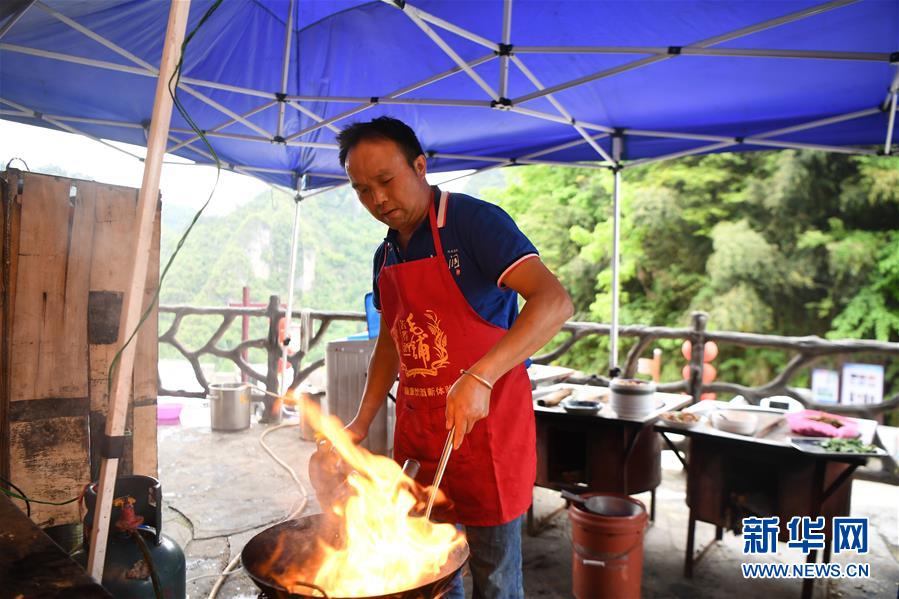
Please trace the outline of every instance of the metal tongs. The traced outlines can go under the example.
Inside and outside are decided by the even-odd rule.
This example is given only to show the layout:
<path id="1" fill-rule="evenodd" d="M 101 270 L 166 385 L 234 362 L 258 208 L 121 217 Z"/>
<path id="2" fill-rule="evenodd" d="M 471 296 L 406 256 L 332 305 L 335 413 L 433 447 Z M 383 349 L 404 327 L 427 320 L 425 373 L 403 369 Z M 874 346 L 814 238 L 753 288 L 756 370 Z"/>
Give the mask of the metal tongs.
<path id="1" fill-rule="evenodd" d="M 445 471 L 447 463 L 453 448 L 453 442 L 455 430 L 455 425 L 449 432 L 437 468 L 429 497 L 425 514 L 425 519 L 429 521 L 436 498 L 437 492 Z"/>

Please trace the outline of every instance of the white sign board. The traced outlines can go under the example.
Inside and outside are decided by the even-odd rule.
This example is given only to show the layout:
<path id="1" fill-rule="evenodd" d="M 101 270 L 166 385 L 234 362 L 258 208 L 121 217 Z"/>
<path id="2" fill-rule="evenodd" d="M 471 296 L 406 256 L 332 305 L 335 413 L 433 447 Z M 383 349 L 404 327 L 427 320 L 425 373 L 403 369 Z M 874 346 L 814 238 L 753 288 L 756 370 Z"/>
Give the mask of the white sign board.
<path id="1" fill-rule="evenodd" d="M 839 399 L 839 374 L 837 371 L 825 369 L 813 369 L 812 374 L 812 398 L 815 403 L 830 404 L 836 404 Z"/>
<path id="2" fill-rule="evenodd" d="M 842 386 L 840 398 L 840 403 L 849 405 L 870 404 L 878 404 L 882 402 L 883 396 L 884 369 L 882 365 L 846 363 L 843 367 L 842 376 Z"/>

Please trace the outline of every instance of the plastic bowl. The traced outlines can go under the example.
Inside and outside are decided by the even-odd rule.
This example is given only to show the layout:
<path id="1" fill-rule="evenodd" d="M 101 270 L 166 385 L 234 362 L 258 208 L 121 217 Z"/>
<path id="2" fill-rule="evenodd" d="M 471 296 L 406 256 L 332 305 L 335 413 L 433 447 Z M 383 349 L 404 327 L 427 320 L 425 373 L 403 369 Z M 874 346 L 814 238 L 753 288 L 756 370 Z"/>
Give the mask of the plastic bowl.
<path id="1" fill-rule="evenodd" d="M 720 430 L 727 432 L 744 435 L 751 435 L 755 432 L 758 422 L 758 418 L 756 415 L 746 412 L 731 410 L 719 410 L 711 413 L 711 420 L 713 425 Z"/>
<path id="2" fill-rule="evenodd" d="M 157 406 L 157 422 L 171 422 L 178 421 L 184 404 L 178 403 L 159 403 Z"/>

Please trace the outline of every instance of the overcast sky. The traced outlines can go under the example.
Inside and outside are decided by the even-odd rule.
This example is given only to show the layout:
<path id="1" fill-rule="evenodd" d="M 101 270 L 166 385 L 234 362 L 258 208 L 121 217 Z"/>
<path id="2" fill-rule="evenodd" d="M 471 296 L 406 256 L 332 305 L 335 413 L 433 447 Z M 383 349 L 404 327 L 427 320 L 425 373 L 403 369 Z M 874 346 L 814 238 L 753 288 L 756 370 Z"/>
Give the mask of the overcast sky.
<path id="1" fill-rule="evenodd" d="M 8 161 L 13 158 L 23 158 L 31 171 L 41 172 L 54 165 L 81 177 L 111 184 L 139 187 L 142 179 L 143 162 L 84 136 L 0 120 L 0 170 L 4 170 Z M 181 164 L 164 164 L 160 184 L 164 204 L 190 207 L 196 209 L 206 200 L 215 180 L 215 167 L 193 165 L 178 156 L 166 155 L 166 160 Z M 213 214 L 223 214 L 248 201 L 271 186 L 251 177 L 223 170 L 214 198 L 207 212 Z M 145 148 L 115 142 L 110 142 L 140 156 L 145 154 Z M 428 176 L 432 183 L 439 183 L 443 180 L 461 174 L 457 172 Z M 443 186 L 450 191 L 455 191 L 466 183 L 464 178 Z M 11 165 L 23 169 L 22 163 L 16 162 Z"/>

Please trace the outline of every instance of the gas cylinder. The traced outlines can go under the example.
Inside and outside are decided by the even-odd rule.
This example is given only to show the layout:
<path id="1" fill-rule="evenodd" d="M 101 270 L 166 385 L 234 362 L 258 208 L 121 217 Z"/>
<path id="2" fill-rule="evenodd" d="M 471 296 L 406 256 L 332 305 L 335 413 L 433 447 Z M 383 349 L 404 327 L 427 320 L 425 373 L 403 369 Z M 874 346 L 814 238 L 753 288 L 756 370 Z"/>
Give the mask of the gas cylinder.
<path id="1" fill-rule="evenodd" d="M 162 534 L 162 495 L 160 482 L 151 476 L 119 476 L 115 486 L 102 584 L 114 597 L 124 599 L 157 598 L 153 578 L 154 573 L 164 599 L 184 599 L 186 588 L 186 567 L 184 552 L 172 539 Z M 94 517 L 97 498 L 97 483 L 93 483 L 86 489 L 84 497 L 87 510 L 84 522 L 84 536 L 83 549 L 73 557 L 82 564 L 86 563 L 89 551 L 90 532 Z"/>

